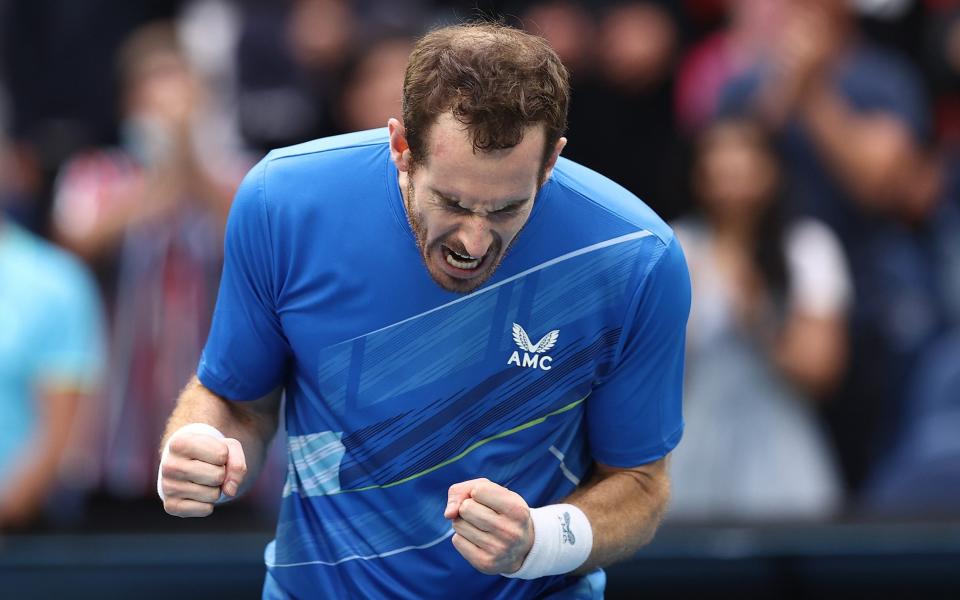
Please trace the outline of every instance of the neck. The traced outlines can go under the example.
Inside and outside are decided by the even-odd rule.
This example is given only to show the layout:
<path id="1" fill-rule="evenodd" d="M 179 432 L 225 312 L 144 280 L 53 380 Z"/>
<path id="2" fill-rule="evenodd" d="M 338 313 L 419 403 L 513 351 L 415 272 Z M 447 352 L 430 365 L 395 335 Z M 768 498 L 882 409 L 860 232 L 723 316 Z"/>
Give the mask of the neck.
<path id="1" fill-rule="evenodd" d="M 728 218 L 726 219 L 718 218 L 713 220 L 713 226 L 714 234 L 719 243 L 724 244 L 741 245 L 745 246 L 750 244 L 755 238 L 755 228 L 752 220 L 740 218 Z"/>

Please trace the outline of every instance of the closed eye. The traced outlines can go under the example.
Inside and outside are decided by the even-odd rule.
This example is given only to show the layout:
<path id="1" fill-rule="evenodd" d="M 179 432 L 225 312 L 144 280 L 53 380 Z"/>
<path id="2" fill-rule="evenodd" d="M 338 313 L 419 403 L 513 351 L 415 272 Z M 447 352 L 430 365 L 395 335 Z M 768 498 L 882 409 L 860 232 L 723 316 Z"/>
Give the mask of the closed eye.
<path id="1" fill-rule="evenodd" d="M 489 213 L 491 217 L 498 218 L 509 218 L 515 215 L 520 212 L 521 205 L 515 204 Z"/>
<path id="2" fill-rule="evenodd" d="M 463 215 L 473 214 L 473 210 L 463 207 L 458 199 L 446 195 L 436 190 L 431 190 L 433 193 L 438 204 L 445 210 L 454 214 Z M 501 208 L 487 213 L 487 217 L 504 220 L 511 218 L 520 212 L 529 199 L 517 199 L 510 201 Z"/>

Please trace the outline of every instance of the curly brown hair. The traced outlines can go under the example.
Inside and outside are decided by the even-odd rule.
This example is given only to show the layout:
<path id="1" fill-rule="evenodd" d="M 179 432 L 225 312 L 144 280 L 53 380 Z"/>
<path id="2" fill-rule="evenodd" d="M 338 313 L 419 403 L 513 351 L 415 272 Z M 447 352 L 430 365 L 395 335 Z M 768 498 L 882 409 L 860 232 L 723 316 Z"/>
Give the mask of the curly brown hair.
<path id="1" fill-rule="evenodd" d="M 570 93 L 568 72 L 556 54 L 544 39 L 502 24 L 485 22 L 443 27 L 430 32 L 418 41 L 411 54 L 405 74 L 402 101 L 404 125 L 413 163 L 423 163 L 427 158 L 426 138 L 432 125 L 442 113 L 450 111 L 455 119 L 467 127 L 475 151 L 487 152 L 513 147 L 520 143 L 527 127 L 542 123 L 546 129 L 542 168 L 565 130 Z"/>

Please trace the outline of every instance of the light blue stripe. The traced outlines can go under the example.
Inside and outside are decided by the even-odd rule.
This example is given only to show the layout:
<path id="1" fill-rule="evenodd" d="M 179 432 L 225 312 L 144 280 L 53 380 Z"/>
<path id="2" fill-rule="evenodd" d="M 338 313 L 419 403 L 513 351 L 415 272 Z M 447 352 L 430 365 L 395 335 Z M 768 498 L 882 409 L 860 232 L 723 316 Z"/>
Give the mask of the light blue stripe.
<path id="1" fill-rule="evenodd" d="M 282 495 L 288 496 L 295 492 L 308 496 L 317 496 L 340 492 L 339 471 L 340 465 L 345 454 L 345 448 L 341 440 L 342 432 L 325 431 L 298 436 L 290 436 L 288 444 L 290 460 L 287 480 Z"/>
<path id="2" fill-rule="evenodd" d="M 582 255 L 615 245 L 647 237 L 653 234 L 645 229 L 607 240 L 571 252 L 542 263 L 489 286 L 440 306 L 435 307 L 429 310 L 348 340 L 347 342 L 363 337 L 369 336 L 403 324 L 420 318 L 424 316 L 476 297 L 496 289 L 510 282 L 527 276 L 533 273 Z"/>
<path id="3" fill-rule="evenodd" d="M 278 564 L 271 561 L 269 556 L 265 557 L 266 567 L 283 568 L 316 565 L 334 566 L 348 561 L 357 560 L 370 560 L 384 558 L 413 550 L 417 550 L 426 549 L 437 545 L 453 535 L 454 530 L 450 529 L 440 537 L 436 539 L 421 545 L 408 546 L 392 550 L 377 554 L 363 556 L 359 555 L 351 555 L 332 562 L 317 560 L 283 564 Z"/>

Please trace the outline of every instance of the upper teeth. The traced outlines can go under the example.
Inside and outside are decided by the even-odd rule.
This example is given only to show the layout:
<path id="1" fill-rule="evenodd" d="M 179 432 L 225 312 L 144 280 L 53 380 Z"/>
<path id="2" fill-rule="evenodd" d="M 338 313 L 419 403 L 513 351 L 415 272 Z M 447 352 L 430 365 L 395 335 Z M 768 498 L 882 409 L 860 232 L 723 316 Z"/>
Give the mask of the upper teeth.
<path id="1" fill-rule="evenodd" d="M 460 269 L 470 270 L 476 268 L 479 264 L 481 259 L 468 256 L 461 255 L 451 250 L 446 256 L 448 264 Z"/>

